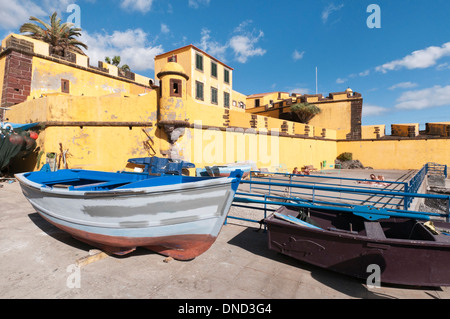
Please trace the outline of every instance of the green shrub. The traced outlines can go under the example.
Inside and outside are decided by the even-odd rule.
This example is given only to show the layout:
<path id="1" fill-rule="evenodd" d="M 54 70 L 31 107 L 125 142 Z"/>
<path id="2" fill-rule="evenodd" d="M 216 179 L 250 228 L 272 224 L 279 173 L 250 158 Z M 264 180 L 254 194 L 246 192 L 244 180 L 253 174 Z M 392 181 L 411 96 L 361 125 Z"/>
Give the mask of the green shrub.
<path id="1" fill-rule="evenodd" d="M 294 116 L 298 122 L 307 124 L 314 116 L 320 113 L 321 113 L 321 109 L 315 105 L 314 104 L 304 103 L 298 103 L 290 106 L 290 111 Z"/>
<path id="2" fill-rule="evenodd" d="M 341 153 L 337 158 L 338 160 L 343 161 L 351 161 L 352 159 L 352 153 L 344 152 L 345 153 Z"/>

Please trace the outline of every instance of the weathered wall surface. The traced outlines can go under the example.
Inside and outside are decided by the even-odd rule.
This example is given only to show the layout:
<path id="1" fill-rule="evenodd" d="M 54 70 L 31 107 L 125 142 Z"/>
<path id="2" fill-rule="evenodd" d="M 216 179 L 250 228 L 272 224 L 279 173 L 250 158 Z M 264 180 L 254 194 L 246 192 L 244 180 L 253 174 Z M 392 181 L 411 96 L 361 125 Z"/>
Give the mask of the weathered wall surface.
<path id="1" fill-rule="evenodd" d="M 428 162 L 435 162 L 441 164 L 450 165 L 450 139 L 446 138 L 426 139 L 414 139 L 409 139 L 370 140 L 352 141 L 341 141 L 337 142 L 337 155 L 345 152 L 349 152 L 353 154 L 353 159 L 357 159 L 361 161 L 364 166 L 372 167 L 375 169 L 419 169 Z"/>
<path id="2" fill-rule="evenodd" d="M 69 61 L 49 56 L 49 45 L 23 36 L 14 35 L 1 42 L 5 49 L 0 56 L 0 78 L 2 106 L 11 107 L 5 114 L 9 121 L 20 123 L 40 122 L 43 128 L 37 141 L 39 155 L 33 169 L 39 169 L 45 162 L 45 154 L 67 152 L 68 167 L 115 171 L 123 168 L 128 158 L 150 156 L 177 156 L 194 163 L 198 167 L 242 161 L 253 161 L 258 168 L 273 170 L 280 168 L 290 171 L 295 167 L 310 165 L 320 169 L 325 161 L 325 169 L 332 168 L 337 155 L 348 151 L 365 165 L 378 169 L 402 169 L 421 168 L 427 161 L 450 165 L 449 123 L 427 124 L 427 132 L 437 138 L 418 138 L 418 125 L 397 125 L 395 132 L 399 138 L 384 138 L 385 125 L 365 127 L 360 126 L 362 102 L 361 95 L 349 91 L 330 94 L 327 98 L 317 95 L 301 96 L 302 101 L 319 104 L 323 112 L 307 125 L 277 118 L 280 112 L 296 101 L 288 99 L 274 103 L 273 107 L 258 107 L 246 113 L 236 107 L 225 108 L 220 101 L 217 105 L 209 103 L 210 97 L 206 94 L 203 103 L 194 98 L 192 80 L 203 80 L 207 91 L 211 85 L 226 91 L 232 87 L 220 87 L 217 81 L 202 77 L 208 74 L 211 61 L 205 58 L 204 74 L 190 68 L 195 62 L 190 47 L 180 51 L 178 58 L 181 65 L 168 65 L 166 55 L 154 63 L 158 69 L 168 72 L 159 90 L 149 84 L 150 79 L 131 74 L 134 79 L 119 77 L 117 68 L 103 63 L 97 68 L 89 66 L 89 58 L 77 54 Z M 236 92 L 234 98 L 244 98 Z M 182 65 L 188 68 L 186 75 Z M 172 85 L 179 82 L 180 87 Z M 177 122 L 171 127 L 171 121 Z"/>
<path id="3" fill-rule="evenodd" d="M 40 160 L 36 165 L 36 169 L 45 164 L 45 154 L 54 152 L 60 154 L 60 143 L 63 150 L 68 150 L 68 162 L 70 168 L 100 169 L 110 171 L 115 171 L 124 167 L 128 158 L 159 155 L 161 140 L 158 136 L 159 132 L 155 125 L 157 113 L 156 106 L 156 90 L 144 96 L 125 97 L 116 95 L 97 97 L 52 96 L 27 101 L 11 107 L 7 114 L 11 121 L 20 123 L 39 122 L 46 128 L 40 132 L 38 140 L 38 152 L 42 152 Z"/>

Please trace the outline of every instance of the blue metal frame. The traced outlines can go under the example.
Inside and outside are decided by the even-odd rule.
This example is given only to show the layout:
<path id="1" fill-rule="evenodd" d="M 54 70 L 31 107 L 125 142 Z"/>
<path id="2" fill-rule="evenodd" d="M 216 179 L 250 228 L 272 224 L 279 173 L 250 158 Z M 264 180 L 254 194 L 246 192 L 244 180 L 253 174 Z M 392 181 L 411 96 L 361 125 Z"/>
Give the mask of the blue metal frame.
<path id="1" fill-rule="evenodd" d="M 334 180 L 339 181 L 366 182 L 368 181 L 366 179 L 346 178 L 316 175 L 298 175 L 286 173 L 267 173 L 276 176 L 274 177 L 257 178 L 260 180 L 262 179 L 271 183 L 267 188 L 258 187 L 254 182 L 254 177 L 250 176 L 250 191 L 257 190 L 267 190 L 270 196 L 272 192 L 272 186 L 276 186 L 276 184 L 271 182 L 282 181 L 284 184 L 285 180 L 278 177 L 280 176 L 289 177 L 289 185 L 287 186 L 289 190 L 289 195 L 298 195 L 296 196 L 307 195 L 304 192 L 292 191 L 289 186 L 299 182 L 294 181 L 293 177 L 302 178 L 301 185 L 312 184 L 315 186 L 311 189 L 318 189 L 315 185 L 328 185 L 331 187 L 338 187 L 342 190 L 342 186 L 336 186 L 336 183 L 311 181 L 307 181 L 308 178 Z M 377 197 L 389 200 L 398 196 L 386 193 L 381 189 L 376 186 L 366 186 L 362 185 L 356 185 L 352 188 L 365 190 L 370 189 L 378 191 Z M 407 186 L 407 182 L 386 181 L 386 183 L 400 186 L 402 189 L 390 189 L 391 192 L 402 192 Z M 343 198 L 342 195 L 343 191 L 340 195 L 340 199 L 353 200 L 351 197 Z M 319 195 L 323 197 L 335 198 L 334 196 Z M 373 201 L 367 200 L 366 203 L 369 204 L 374 203 Z M 384 203 L 387 205 L 397 206 L 397 204 Z M 315 193 L 313 196 L 317 196 Z"/>
<path id="2" fill-rule="evenodd" d="M 251 193 L 236 193 L 236 195 L 243 195 L 253 197 L 264 197 L 264 201 L 236 196 L 234 202 L 238 203 L 251 203 L 264 204 L 264 208 L 233 204 L 234 206 L 264 210 L 264 218 L 266 218 L 267 204 L 278 205 L 288 205 L 300 207 L 314 207 L 320 209 L 330 209 L 346 211 L 350 211 L 354 213 L 358 213 L 365 217 L 372 213 L 371 218 L 381 218 L 391 216 L 398 216 L 422 219 L 427 219 L 431 216 L 445 217 L 449 220 L 450 212 L 443 214 L 412 211 L 408 210 L 414 198 L 446 199 L 450 204 L 450 196 L 446 195 L 424 194 L 419 194 L 418 191 L 424 179 L 429 173 L 442 174 L 447 178 L 447 166 L 433 163 L 426 163 L 411 179 L 408 183 L 404 182 L 396 182 L 386 181 L 386 183 L 402 185 L 403 190 L 376 189 L 369 187 L 363 187 L 359 186 L 351 187 L 336 186 L 334 184 L 317 182 L 312 183 L 304 180 L 300 183 L 293 182 L 292 177 L 296 175 L 285 173 L 264 173 L 274 175 L 275 177 L 262 178 L 266 181 L 256 181 L 250 177 L 250 180 L 241 180 L 241 184 L 250 184 L 250 192 L 253 190 L 268 190 L 270 194 L 260 195 Z M 326 196 L 322 195 L 318 196 L 315 193 L 316 190 L 335 192 L 339 192 L 341 198 L 341 193 L 355 194 L 371 194 L 378 197 L 395 198 L 401 198 L 403 201 L 403 209 L 393 208 L 384 208 L 380 209 L 370 205 L 356 205 L 340 203 L 332 200 L 339 197 L 336 196 Z M 306 200 L 293 197 L 293 195 L 304 194 L 299 192 L 292 191 L 292 188 L 299 189 L 312 190 L 312 200 Z M 275 196 L 271 194 L 273 186 L 289 188 L 289 194 L 287 197 L 279 196 Z M 322 178 L 351 181 L 367 181 L 363 179 L 344 178 L 328 176 L 312 175 L 301 176 L 306 177 Z M 278 175 L 289 177 L 289 183 L 283 182 L 273 182 L 282 180 Z M 255 222 L 259 221 L 244 218 L 228 216 L 232 218 Z M 267 188 L 257 187 L 263 185 L 269 186 Z M 315 198 L 320 196 L 322 200 Z M 334 185 L 334 186 L 323 186 L 325 185 Z"/>

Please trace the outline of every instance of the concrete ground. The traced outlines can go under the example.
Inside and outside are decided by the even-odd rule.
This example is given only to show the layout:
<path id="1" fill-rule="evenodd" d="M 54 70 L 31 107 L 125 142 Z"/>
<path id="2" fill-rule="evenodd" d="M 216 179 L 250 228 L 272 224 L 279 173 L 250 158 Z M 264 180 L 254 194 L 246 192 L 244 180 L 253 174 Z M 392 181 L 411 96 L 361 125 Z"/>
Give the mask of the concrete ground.
<path id="1" fill-rule="evenodd" d="M 186 301 L 190 299 L 376 299 L 450 299 L 450 287 L 430 288 L 395 286 L 382 286 L 378 288 L 370 288 L 362 281 L 311 266 L 269 250 L 266 231 L 258 231 L 259 225 L 232 219 L 228 219 L 217 240 L 207 252 L 191 261 L 169 260 L 162 256 L 140 248 L 128 256 L 120 257 L 97 254 L 103 258 L 76 268 L 76 262 L 88 256 L 93 248 L 70 237 L 41 218 L 23 196 L 18 182 L 0 182 L 0 298 L 7 299 L 40 298 L 82 299 L 127 298 L 146 299 L 176 299 Z M 245 216 L 247 208 L 231 207 L 230 216 Z"/>

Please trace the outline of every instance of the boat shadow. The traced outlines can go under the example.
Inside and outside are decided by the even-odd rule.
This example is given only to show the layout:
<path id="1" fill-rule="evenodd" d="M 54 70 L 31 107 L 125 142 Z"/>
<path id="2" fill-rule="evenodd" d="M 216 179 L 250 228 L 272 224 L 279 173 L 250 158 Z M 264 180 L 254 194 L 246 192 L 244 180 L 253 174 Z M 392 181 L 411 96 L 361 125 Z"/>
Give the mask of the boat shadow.
<path id="1" fill-rule="evenodd" d="M 36 212 L 28 215 L 29 218 L 35 225 L 49 236 L 58 241 L 74 248 L 88 252 L 92 249 L 98 249 L 97 247 L 90 245 L 79 240 L 71 236 L 71 235 L 55 226 L 43 218 Z M 149 250 L 138 247 L 136 250 L 125 255 L 119 255 L 111 254 L 108 256 L 119 259 L 126 258 L 132 256 L 153 254 L 157 254 Z"/>
<path id="2" fill-rule="evenodd" d="M 256 228 L 248 227 L 227 242 L 228 244 L 237 246 L 254 254 L 268 259 L 294 267 L 309 273 L 314 280 L 326 286 L 350 297 L 366 299 L 399 299 L 399 297 L 394 296 L 389 293 L 388 289 L 415 290 L 440 291 L 440 287 L 415 287 L 399 285 L 387 284 L 382 283 L 380 288 L 368 288 L 365 280 L 356 278 L 330 270 L 321 268 L 298 260 L 292 257 L 273 251 L 268 248 L 268 232 L 264 230 L 259 230 Z M 431 294 L 427 293 L 430 297 L 434 297 Z"/>
<path id="3" fill-rule="evenodd" d="M 43 218 L 36 212 L 28 215 L 29 218 L 35 225 L 49 236 L 63 243 L 78 249 L 89 251 L 89 249 L 92 249 L 93 247 L 80 241 L 75 239 L 68 233 L 61 230 Z"/>

